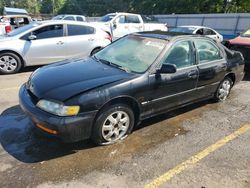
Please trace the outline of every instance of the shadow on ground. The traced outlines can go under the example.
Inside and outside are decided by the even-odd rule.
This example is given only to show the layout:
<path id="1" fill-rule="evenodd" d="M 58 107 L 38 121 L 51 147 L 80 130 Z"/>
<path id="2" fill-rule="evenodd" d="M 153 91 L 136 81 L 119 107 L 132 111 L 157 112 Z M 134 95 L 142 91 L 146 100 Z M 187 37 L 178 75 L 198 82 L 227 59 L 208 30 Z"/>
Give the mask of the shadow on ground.
<path id="1" fill-rule="evenodd" d="M 117 144 L 110 146 L 103 146 L 98 148 L 89 140 L 76 143 L 63 143 L 59 140 L 55 138 L 51 138 L 46 136 L 36 129 L 28 117 L 24 114 L 19 106 L 14 106 L 7 109 L 0 115 L 0 142 L 3 148 L 12 156 L 18 160 L 27 163 L 34 163 L 49 160 L 67 155 L 73 154 L 80 150 L 84 150 L 91 149 L 86 152 L 94 154 L 106 151 L 108 152 L 117 148 Z M 125 152 L 134 152 L 138 150 L 140 152 L 145 150 L 169 139 L 181 134 L 185 134 L 187 132 L 181 126 L 184 122 L 193 118 L 198 118 L 202 115 L 199 113 L 206 111 L 208 101 L 205 101 L 164 114 L 144 121 L 136 127 L 135 132 L 122 142 L 122 146 Z M 206 109 L 199 110 L 200 107 L 204 107 Z M 97 150 L 103 150 L 101 151 L 95 151 Z M 144 131 L 143 129 L 148 129 Z M 105 149 L 101 148 L 105 147 Z M 189 115 L 182 115 L 187 114 Z"/>
<path id="2" fill-rule="evenodd" d="M 28 72 L 32 72 L 41 67 L 43 66 L 41 65 L 37 65 L 39 66 L 34 66 L 24 67 L 21 71 L 21 73 Z"/>

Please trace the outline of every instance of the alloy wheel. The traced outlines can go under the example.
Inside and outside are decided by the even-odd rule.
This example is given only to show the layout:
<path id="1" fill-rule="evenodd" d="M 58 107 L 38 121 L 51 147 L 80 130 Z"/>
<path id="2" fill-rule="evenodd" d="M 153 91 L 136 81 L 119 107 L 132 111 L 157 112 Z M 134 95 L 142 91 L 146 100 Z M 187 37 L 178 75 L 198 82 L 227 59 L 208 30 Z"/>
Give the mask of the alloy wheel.
<path id="1" fill-rule="evenodd" d="M 17 60 L 14 58 L 10 56 L 6 56 L 8 55 L 0 57 L 0 69 L 5 72 L 11 72 L 15 70 L 17 68 L 18 64 Z"/>
<path id="2" fill-rule="evenodd" d="M 125 136 L 130 125 L 130 120 L 129 116 L 126 112 L 122 111 L 116 111 L 108 116 L 105 120 L 102 127 L 102 137 L 108 142 L 114 142 L 120 139 Z"/>
<path id="3" fill-rule="evenodd" d="M 231 86 L 231 84 L 229 80 L 225 79 L 221 85 L 220 86 L 218 93 L 218 98 L 222 101 L 226 100 L 226 99 L 228 96 L 230 92 Z"/>

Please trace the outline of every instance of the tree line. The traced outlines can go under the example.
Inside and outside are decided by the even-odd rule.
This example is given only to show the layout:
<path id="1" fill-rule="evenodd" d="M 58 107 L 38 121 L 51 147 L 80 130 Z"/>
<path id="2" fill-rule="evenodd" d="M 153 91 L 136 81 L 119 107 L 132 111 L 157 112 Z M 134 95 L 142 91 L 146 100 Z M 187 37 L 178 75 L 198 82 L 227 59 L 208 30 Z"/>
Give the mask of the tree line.
<path id="1" fill-rule="evenodd" d="M 236 12 L 241 13 L 245 13 L 250 12 L 250 0 L 153 0 L 155 1 L 149 0 L 0 0 L 0 11 L 2 11 L 4 6 L 11 7 L 22 8 L 26 9 L 29 13 L 34 15 L 47 14 L 55 15 L 58 14 L 80 14 L 88 16 L 100 16 L 112 12 L 126 12 L 146 14 L 183 14 L 216 13 L 232 13 Z"/>

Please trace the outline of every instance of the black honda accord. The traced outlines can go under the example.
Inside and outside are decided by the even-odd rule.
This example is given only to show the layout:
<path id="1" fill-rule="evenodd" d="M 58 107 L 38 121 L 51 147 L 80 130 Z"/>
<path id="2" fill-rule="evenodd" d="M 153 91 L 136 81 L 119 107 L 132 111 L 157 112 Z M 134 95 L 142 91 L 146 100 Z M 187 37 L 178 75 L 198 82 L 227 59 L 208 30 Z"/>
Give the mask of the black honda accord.
<path id="1" fill-rule="evenodd" d="M 23 110 L 32 120 L 35 126 L 44 132 L 57 136 L 67 142 L 73 142 L 90 138 L 98 144 L 109 144 L 114 143 L 126 137 L 140 121 L 164 112 L 202 100 L 213 98 L 218 101 L 224 101 L 228 96 L 232 87 L 244 77 L 244 61 L 241 53 L 229 50 L 220 44 L 208 38 L 197 36 L 163 32 L 143 32 L 129 35 L 111 44 L 88 59 L 68 60 L 40 68 L 33 73 L 26 84 L 22 86 L 19 93 L 20 103 Z"/>

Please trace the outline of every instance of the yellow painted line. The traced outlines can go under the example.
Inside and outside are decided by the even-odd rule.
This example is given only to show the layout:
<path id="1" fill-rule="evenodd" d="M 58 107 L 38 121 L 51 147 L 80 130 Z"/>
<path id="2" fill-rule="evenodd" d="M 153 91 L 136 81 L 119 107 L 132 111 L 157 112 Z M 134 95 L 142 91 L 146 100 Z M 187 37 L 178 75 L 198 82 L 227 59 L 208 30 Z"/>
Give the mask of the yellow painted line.
<path id="1" fill-rule="evenodd" d="M 11 87 L 9 88 L 1 88 L 0 91 L 6 91 L 13 90 L 17 90 L 21 87 Z"/>
<path id="2" fill-rule="evenodd" d="M 214 144 L 208 147 L 199 153 L 191 157 L 187 160 L 183 162 L 175 167 L 171 169 L 164 174 L 155 179 L 151 182 L 150 183 L 145 185 L 144 187 L 147 188 L 154 188 L 158 187 L 172 178 L 176 175 L 180 173 L 192 165 L 198 162 L 207 156 L 211 153 L 220 148 L 229 142 L 233 140 L 239 136 L 246 132 L 250 129 L 250 124 L 247 124 L 237 130 L 231 134 L 225 137 L 218 141 Z"/>

